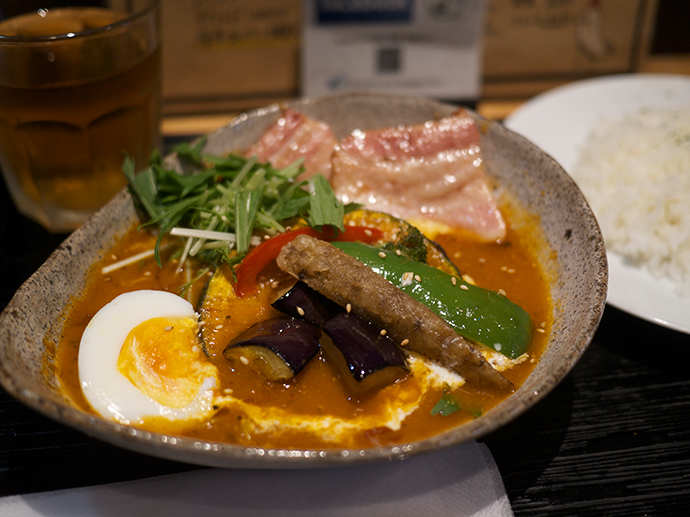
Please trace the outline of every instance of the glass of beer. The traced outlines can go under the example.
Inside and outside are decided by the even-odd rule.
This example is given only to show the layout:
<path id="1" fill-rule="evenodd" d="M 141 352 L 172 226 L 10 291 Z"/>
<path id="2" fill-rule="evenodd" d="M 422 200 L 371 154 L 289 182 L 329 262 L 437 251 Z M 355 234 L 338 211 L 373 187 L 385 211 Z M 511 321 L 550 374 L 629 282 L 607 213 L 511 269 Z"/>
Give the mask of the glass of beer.
<path id="1" fill-rule="evenodd" d="M 19 211 L 52 232 L 68 232 L 79 226 L 95 211 L 110 200 L 127 183 L 121 168 L 127 153 L 140 168 L 146 165 L 153 150 L 159 147 L 161 70 L 158 0 L 120 0 L 62 3 L 28 0 L 0 0 L 0 167 L 9 191 Z"/>

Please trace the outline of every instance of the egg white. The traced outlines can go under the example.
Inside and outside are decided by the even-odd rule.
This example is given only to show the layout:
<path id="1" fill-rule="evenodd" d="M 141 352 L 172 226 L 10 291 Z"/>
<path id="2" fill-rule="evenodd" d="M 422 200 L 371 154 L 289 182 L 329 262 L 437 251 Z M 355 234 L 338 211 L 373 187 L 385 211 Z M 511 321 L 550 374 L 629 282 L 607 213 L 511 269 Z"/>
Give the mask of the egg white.
<path id="1" fill-rule="evenodd" d="M 350 418 L 336 416 L 295 413 L 294 409 L 269 405 L 265 406 L 245 401 L 228 394 L 217 398 L 216 405 L 231 408 L 244 414 L 246 418 L 241 420 L 244 433 L 249 436 L 256 435 L 268 435 L 279 436 L 296 432 L 307 433 L 338 446 L 354 447 L 354 436 L 359 432 L 381 427 L 385 427 L 393 431 L 399 430 L 406 418 L 418 409 L 424 397 L 432 390 L 461 388 L 465 383 L 465 379 L 457 374 L 410 351 L 406 356 L 412 376 L 416 379 L 416 388 L 403 388 L 403 383 L 394 384 L 380 389 L 385 400 L 376 412 L 364 415 L 360 414 Z"/>
<path id="2" fill-rule="evenodd" d="M 177 295 L 162 291 L 140 290 L 120 295 L 100 310 L 91 320 L 83 333 L 78 356 L 78 368 L 81 387 L 85 397 L 94 410 L 104 417 L 125 424 L 141 423 L 145 417 L 162 417 L 172 421 L 195 419 L 209 415 L 213 410 L 214 389 L 218 383 L 217 374 L 204 379 L 193 401 L 184 407 L 178 408 L 169 407 L 144 394 L 126 377 L 117 369 L 118 359 L 129 332 L 138 325 L 152 318 L 192 318 L 196 321 L 197 317 L 190 303 Z"/>

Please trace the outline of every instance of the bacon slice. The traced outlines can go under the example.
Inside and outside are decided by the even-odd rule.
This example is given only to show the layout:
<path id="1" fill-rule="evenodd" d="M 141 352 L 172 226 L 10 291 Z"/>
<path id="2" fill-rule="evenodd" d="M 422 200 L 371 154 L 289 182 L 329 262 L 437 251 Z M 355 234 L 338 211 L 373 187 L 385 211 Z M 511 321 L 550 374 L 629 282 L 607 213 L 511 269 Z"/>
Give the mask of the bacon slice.
<path id="1" fill-rule="evenodd" d="M 333 170 L 331 180 L 336 193 L 343 201 L 360 203 L 373 210 L 385 212 L 405 220 L 430 220 L 466 230 L 478 236 L 481 240 L 492 241 L 505 238 L 506 224 L 497 206 L 483 171 L 478 132 L 473 119 L 462 110 L 452 116 L 418 125 L 397 127 L 370 131 L 356 131 L 339 143 L 332 158 Z"/>
<path id="2" fill-rule="evenodd" d="M 300 175 L 298 179 L 307 179 L 318 173 L 322 173 L 328 179 L 331 175 L 331 158 L 336 142 L 335 138 L 330 128 L 327 124 L 310 118 L 292 109 L 286 109 L 282 117 L 264 133 L 260 140 L 246 151 L 245 156 L 257 155 L 259 161 L 269 161 L 275 168 L 283 168 L 289 165 L 299 158 L 304 157 L 304 164 L 306 171 Z"/>

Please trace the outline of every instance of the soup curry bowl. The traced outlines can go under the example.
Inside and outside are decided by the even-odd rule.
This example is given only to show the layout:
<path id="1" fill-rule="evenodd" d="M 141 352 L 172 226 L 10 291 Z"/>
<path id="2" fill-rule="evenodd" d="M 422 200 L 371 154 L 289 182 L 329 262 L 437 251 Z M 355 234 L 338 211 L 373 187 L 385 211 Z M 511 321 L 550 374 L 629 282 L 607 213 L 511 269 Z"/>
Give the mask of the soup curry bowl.
<path id="1" fill-rule="evenodd" d="M 93 265 L 140 220 L 128 191 L 123 191 L 72 235 L 53 253 L 44 265 L 21 287 L 0 317 L 0 381 L 6 391 L 29 407 L 50 418 L 109 443 L 149 455 L 208 466 L 254 468 L 285 468 L 325 466 L 385 459 L 399 459 L 478 438 L 506 424 L 539 401 L 565 377 L 588 346 L 602 316 L 606 296 L 607 270 L 605 250 L 598 224 L 577 186 L 552 158 L 523 137 L 471 113 L 479 132 L 485 172 L 499 198 L 508 197 L 528 214 L 519 224 L 532 225 L 543 245 L 533 253 L 548 280 L 552 311 L 548 325 L 538 330 L 546 334 L 546 344 L 536 365 L 524 382 L 510 396 L 481 415 L 433 436 L 408 442 L 364 447 L 270 447 L 241 445 L 140 429 L 105 419 L 76 405 L 65 392 L 55 366 L 55 353 L 71 307 L 86 288 Z M 221 155 L 250 147 L 278 119 L 286 106 L 328 124 L 337 138 L 342 138 L 354 131 L 423 123 L 456 113 L 458 107 L 418 98 L 359 94 L 300 100 L 284 106 L 274 105 L 241 115 L 207 137 L 205 152 Z M 168 164 L 179 165 L 175 155 L 168 157 Z"/>

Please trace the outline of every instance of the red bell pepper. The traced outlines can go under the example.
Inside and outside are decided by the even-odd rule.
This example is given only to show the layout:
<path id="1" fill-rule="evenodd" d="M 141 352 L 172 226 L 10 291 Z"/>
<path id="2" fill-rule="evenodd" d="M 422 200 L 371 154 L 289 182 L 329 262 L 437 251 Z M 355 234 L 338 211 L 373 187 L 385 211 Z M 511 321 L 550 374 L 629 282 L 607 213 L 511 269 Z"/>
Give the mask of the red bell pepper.
<path id="1" fill-rule="evenodd" d="M 257 277 L 272 261 L 276 259 L 282 247 L 300 235 L 306 235 L 328 241 L 345 241 L 352 242 L 357 241 L 371 244 L 383 238 L 383 232 L 377 228 L 357 226 L 346 226 L 344 232 L 335 233 L 334 227 L 328 226 L 321 232 L 309 227 L 301 228 L 282 233 L 262 242 L 247 254 L 238 267 L 236 273 L 236 281 L 235 291 L 239 298 L 255 293 Z"/>

